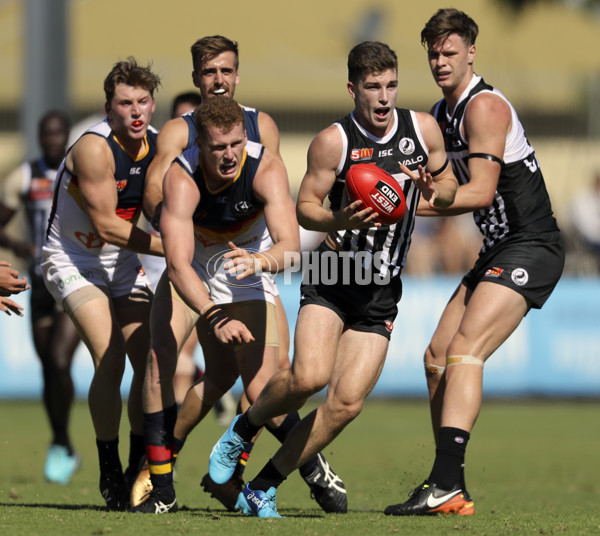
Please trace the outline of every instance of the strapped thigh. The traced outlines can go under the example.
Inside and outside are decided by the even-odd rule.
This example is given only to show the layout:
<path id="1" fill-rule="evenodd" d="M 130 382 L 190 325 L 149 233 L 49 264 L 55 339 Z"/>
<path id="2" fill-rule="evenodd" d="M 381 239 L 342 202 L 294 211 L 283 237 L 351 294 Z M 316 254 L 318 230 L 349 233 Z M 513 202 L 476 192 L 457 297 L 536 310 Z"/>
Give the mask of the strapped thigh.
<path id="1" fill-rule="evenodd" d="M 62 306 L 65 312 L 71 316 L 81 306 L 90 301 L 98 298 L 109 299 L 108 289 L 105 287 L 101 287 L 93 285 L 87 285 L 80 288 L 69 294 L 63 301 Z"/>

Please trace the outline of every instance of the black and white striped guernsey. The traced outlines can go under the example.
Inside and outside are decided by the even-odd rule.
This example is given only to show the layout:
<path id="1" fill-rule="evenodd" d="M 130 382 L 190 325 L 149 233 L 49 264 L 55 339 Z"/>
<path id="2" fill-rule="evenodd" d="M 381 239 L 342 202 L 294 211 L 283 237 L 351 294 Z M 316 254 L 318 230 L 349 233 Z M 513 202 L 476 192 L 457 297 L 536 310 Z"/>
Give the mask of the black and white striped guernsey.
<path id="1" fill-rule="evenodd" d="M 353 252 L 363 251 L 381 255 L 379 273 L 384 277 L 398 277 L 405 263 L 415 219 L 420 193 L 409 177 L 400 171 L 400 164 L 404 164 L 412 171 L 416 171 L 419 164 L 426 168 L 429 152 L 423 140 L 414 112 L 406 109 L 396 108 L 394 112 L 394 122 L 392 130 L 383 138 L 376 137 L 359 125 L 352 113 L 335 123 L 341 134 L 343 141 L 343 151 L 336 173 L 336 181 L 329 194 L 330 207 L 334 212 L 340 208 L 346 173 L 351 166 L 358 163 L 373 163 L 388 172 L 397 180 L 405 195 L 407 208 L 404 218 L 396 224 L 360 230 L 343 230 L 332 233 L 339 250 Z"/>
<path id="2" fill-rule="evenodd" d="M 446 151 L 460 185 L 466 184 L 470 179 L 468 168 L 469 146 L 461 133 L 466 107 L 470 100 L 480 93 L 491 92 L 506 101 L 510 108 L 512 120 L 511 130 L 507 136 L 503 155 L 493 155 L 502 159 L 500 175 L 493 202 L 490 206 L 473 212 L 474 220 L 484 237 L 482 252 L 486 252 L 502 239 L 517 232 L 538 232 L 557 231 L 558 227 L 552 212 L 551 204 L 542 173 L 533 148 L 527 138 L 515 110 L 503 94 L 485 82 L 481 77 L 474 75 L 471 82 L 459 100 L 452 114 L 449 114 L 446 101 L 442 100 L 435 105 L 432 111 L 443 133 Z"/>

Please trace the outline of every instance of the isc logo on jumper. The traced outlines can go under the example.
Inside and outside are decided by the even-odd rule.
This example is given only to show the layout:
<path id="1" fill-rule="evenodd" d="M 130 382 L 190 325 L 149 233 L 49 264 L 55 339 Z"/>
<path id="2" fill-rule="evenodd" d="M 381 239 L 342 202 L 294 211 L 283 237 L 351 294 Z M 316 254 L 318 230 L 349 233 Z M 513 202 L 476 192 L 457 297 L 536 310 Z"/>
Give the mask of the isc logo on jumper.
<path id="1" fill-rule="evenodd" d="M 373 148 L 364 148 L 360 149 L 352 149 L 350 155 L 351 160 L 355 161 L 370 160 L 373 154 Z"/>
<path id="2" fill-rule="evenodd" d="M 387 214 L 391 214 L 396 207 L 397 209 L 401 202 L 399 193 L 389 185 L 382 181 L 379 181 L 369 195 L 374 202 L 381 210 Z"/>

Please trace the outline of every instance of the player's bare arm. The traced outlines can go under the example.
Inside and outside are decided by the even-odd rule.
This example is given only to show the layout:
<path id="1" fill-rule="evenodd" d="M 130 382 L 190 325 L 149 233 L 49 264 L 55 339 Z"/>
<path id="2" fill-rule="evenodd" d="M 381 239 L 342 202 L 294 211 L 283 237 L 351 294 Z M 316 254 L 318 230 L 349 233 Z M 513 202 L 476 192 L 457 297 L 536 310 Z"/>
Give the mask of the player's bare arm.
<path id="1" fill-rule="evenodd" d="M 400 166 L 401 170 L 411 178 L 421 193 L 419 208 L 444 209 L 448 208 L 454 201 L 458 185 L 445 151 L 443 136 L 435 119 L 430 114 L 417 112 L 416 114 L 417 121 L 429 153 L 427 167 L 427 172 L 422 166 L 418 167 L 417 173 L 411 172 L 404 165 Z"/>
<path id="2" fill-rule="evenodd" d="M 311 143 L 308 151 L 307 162 L 307 170 L 300 187 L 296 206 L 298 221 L 304 228 L 311 230 L 329 232 L 347 229 L 355 229 L 366 228 L 382 225 L 374 222 L 378 215 L 371 207 L 361 210 L 361 201 L 342 203 L 340 210 L 333 212 L 323 206 L 323 202 L 336 181 L 335 172 L 342 154 L 342 138 L 337 128 L 333 125 L 319 133 Z"/>
<path id="3" fill-rule="evenodd" d="M 158 219 L 159 215 L 156 210 L 163 198 L 162 186 L 164 177 L 174 159 L 181 154 L 186 147 L 188 138 L 188 129 L 187 124 L 184 119 L 179 117 L 169 120 L 163 127 L 157 137 L 157 151 L 149 166 L 147 172 L 144 193 L 144 208 L 145 214 L 155 227 L 158 225 Z"/>
<path id="4" fill-rule="evenodd" d="M 143 231 L 132 223 L 121 218 L 116 213 L 118 199 L 114 176 L 114 159 L 109 147 L 103 139 L 97 136 L 88 135 L 81 137 L 67 157 L 67 168 L 78 177 L 78 182 L 84 205 L 93 226 L 100 238 L 104 241 L 125 249 L 140 253 L 159 255 L 164 254 L 160 238 L 154 237 Z"/>
<path id="5" fill-rule="evenodd" d="M 470 155 L 490 155 L 499 160 L 503 159 L 506 143 L 506 138 L 511 128 L 511 113 L 509 105 L 499 96 L 488 93 L 482 93 L 470 101 L 465 112 L 463 135 L 468 142 Z M 486 158 L 474 157 L 469 159 L 469 168 L 470 182 L 460 188 L 457 199 L 462 207 L 474 209 L 487 207 L 492 203 L 497 186 L 501 168 L 501 164 L 497 161 L 493 161 Z"/>
<path id="6" fill-rule="evenodd" d="M 264 213 L 267 226 L 274 245 L 266 251 L 249 254 L 246 250 L 236 249 L 224 256 L 232 261 L 224 266 L 228 269 L 236 269 L 238 280 L 256 273 L 259 267 L 261 271 L 276 273 L 285 267 L 286 258 L 290 258 L 286 253 L 299 252 L 300 244 L 298 223 L 296 218 L 294 202 L 291 197 L 286 169 L 281 159 L 266 149 L 253 183 L 254 191 L 258 199 L 264 203 Z"/>
<path id="7" fill-rule="evenodd" d="M 463 137 L 468 141 L 470 154 L 489 155 L 502 161 L 506 141 L 506 137 L 511 127 L 511 115 L 510 108 L 504 100 L 494 94 L 484 93 L 472 99 L 469 104 L 465 113 Z M 448 215 L 460 214 L 487 207 L 492 203 L 497 186 L 501 168 L 500 162 L 486 158 L 474 157 L 468 161 L 470 181 L 458 188 L 454 203 L 451 208 L 442 213 Z"/>
<path id="8" fill-rule="evenodd" d="M 193 214 L 201 198 L 197 186 L 179 164 L 172 163 L 165 176 L 163 205 L 160 224 L 160 230 L 164 244 L 169 278 L 187 304 L 199 314 L 210 302 L 209 295 L 203 283 L 192 266 L 195 244 L 193 221 Z"/>
<path id="9" fill-rule="evenodd" d="M 216 322 L 211 325 L 218 340 L 224 344 L 250 342 L 255 339 L 243 323 L 226 317 L 212 301 L 204 284 L 192 266 L 195 246 L 193 215 L 200 200 L 200 194 L 195 183 L 179 164 L 172 163 L 165 176 L 163 187 L 164 196 L 160 224 L 160 230 L 164 244 L 169 278 L 185 302 L 200 315 L 205 316 L 210 323 L 212 318 Z"/>

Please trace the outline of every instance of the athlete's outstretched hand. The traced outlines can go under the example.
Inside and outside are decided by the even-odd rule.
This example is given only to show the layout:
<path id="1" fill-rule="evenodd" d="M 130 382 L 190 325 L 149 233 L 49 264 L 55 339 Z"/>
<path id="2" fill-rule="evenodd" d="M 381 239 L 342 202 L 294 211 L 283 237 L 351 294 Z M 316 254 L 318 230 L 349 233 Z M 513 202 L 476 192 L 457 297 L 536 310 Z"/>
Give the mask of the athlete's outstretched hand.
<path id="1" fill-rule="evenodd" d="M 401 171 L 408 176 L 419 190 L 423 198 L 428 202 L 430 207 L 435 208 L 435 201 L 438 195 L 434 181 L 430 173 L 426 172 L 420 164 L 418 167 L 418 173 L 411 172 L 406 166 L 401 164 L 400 167 Z"/>
<path id="2" fill-rule="evenodd" d="M 232 241 L 228 241 L 228 247 L 232 250 L 223 255 L 224 259 L 231 259 L 223 265 L 224 269 L 227 270 L 230 275 L 235 275 L 237 280 L 259 273 L 261 269 L 260 261 L 253 255 L 245 249 L 237 247 Z"/>
<path id="3" fill-rule="evenodd" d="M 0 297 L 0 311 L 4 312 L 9 316 L 14 313 L 15 314 L 22 317 L 23 315 L 22 313 L 23 307 L 17 303 L 6 297 Z"/>
<path id="4" fill-rule="evenodd" d="M 0 296 L 7 296 L 19 293 L 30 288 L 26 277 L 19 278 L 19 273 L 11 267 L 10 263 L 6 261 L 0 261 Z"/>

